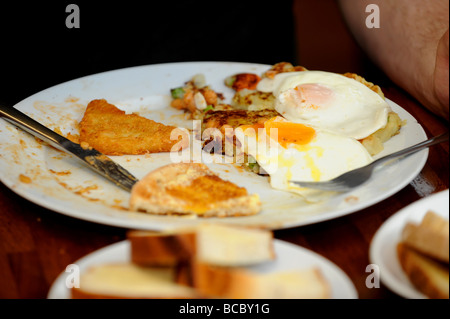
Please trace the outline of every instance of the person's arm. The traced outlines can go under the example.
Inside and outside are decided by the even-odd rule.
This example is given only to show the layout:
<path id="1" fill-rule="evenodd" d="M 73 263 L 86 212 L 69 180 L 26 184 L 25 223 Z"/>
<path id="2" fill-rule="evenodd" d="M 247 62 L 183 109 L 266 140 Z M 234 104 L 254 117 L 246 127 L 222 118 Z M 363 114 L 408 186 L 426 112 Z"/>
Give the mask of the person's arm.
<path id="1" fill-rule="evenodd" d="M 398 85 L 407 91 L 431 111 L 449 120 L 449 1 L 445 0 L 339 0 L 340 7 L 350 29 L 361 46 L 382 70 Z M 380 28 L 367 28 L 365 19 L 371 14 L 365 10 L 369 4 L 375 4 L 379 7 L 380 15 Z"/>

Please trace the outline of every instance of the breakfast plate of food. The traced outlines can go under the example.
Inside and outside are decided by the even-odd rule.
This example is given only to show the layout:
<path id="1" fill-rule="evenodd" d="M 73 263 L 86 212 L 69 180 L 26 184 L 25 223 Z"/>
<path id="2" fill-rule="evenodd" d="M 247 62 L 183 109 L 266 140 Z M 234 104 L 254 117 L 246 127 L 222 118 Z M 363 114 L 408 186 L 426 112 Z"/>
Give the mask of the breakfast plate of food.
<path id="1" fill-rule="evenodd" d="M 128 232 L 127 239 L 96 251 L 76 261 L 57 277 L 48 293 L 48 299 L 88 299 L 131 298 L 135 299 L 176 298 L 202 299 L 206 298 L 247 299 L 357 299 L 358 294 L 352 281 L 339 267 L 327 259 L 305 248 L 275 239 L 271 231 L 240 226 L 203 223 L 193 227 L 172 229 L 161 232 L 134 230 Z"/>
<path id="2" fill-rule="evenodd" d="M 332 193 L 297 187 L 291 180 L 321 181 L 366 164 L 375 159 L 426 140 L 427 136 L 419 123 L 403 108 L 385 97 L 380 87 L 353 73 L 339 74 L 311 70 L 284 62 L 271 65 L 229 62 L 185 62 L 150 65 L 123 69 L 92 75 L 66 82 L 37 93 L 13 106 L 54 131 L 87 149 L 94 147 L 133 174 L 138 180 L 130 193 L 121 189 L 86 167 L 75 158 L 52 147 L 5 121 L 0 121 L 0 180 L 9 188 L 27 200 L 59 213 L 87 221 L 126 228 L 161 230 L 176 226 L 195 225 L 204 220 L 277 229 L 307 225 L 347 215 L 375 204 L 398 192 L 417 176 L 425 164 L 429 152 L 425 150 L 397 162 L 390 163 L 375 173 L 367 183 L 347 193 Z"/>
<path id="3" fill-rule="evenodd" d="M 382 225 L 373 238 L 370 249 L 370 259 L 372 263 L 378 265 L 380 272 L 380 279 L 389 289 L 403 297 L 414 299 L 449 299 L 449 190 L 447 189 L 423 198 L 407 206 L 392 216 Z"/>

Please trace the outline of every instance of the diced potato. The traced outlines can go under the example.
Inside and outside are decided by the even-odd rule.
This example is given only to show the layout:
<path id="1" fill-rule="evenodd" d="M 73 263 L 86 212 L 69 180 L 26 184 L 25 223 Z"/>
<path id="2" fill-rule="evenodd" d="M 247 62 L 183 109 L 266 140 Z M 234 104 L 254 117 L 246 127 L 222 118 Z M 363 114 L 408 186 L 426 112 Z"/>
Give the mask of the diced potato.
<path id="1" fill-rule="evenodd" d="M 267 93 L 254 90 L 242 89 L 234 95 L 231 104 L 235 109 L 251 110 L 253 111 L 267 109 L 274 109 L 275 98 L 272 93 Z"/>
<path id="2" fill-rule="evenodd" d="M 385 127 L 380 129 L 361 141 L 363 145 L 368 151 L 372 156 L 377 154 L 384 149 L 383 144 L 384 143 L 397 134 L 398 134 L 401 128 L 404 124 L 396 112 L 390 112 L 388 116 L 388 121 Z"/>

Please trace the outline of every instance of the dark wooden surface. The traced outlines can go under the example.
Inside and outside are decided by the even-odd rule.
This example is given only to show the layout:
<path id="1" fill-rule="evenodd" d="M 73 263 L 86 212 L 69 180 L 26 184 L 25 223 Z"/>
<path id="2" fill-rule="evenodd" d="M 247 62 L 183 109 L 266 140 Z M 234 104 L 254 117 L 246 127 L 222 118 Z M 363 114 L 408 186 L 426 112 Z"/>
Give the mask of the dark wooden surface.
<path id="1" fill-rule="evenodd" d="M 82 221 L 56 213 L 36 205 L 18 196 L 0 182 L 0 298 L 46 298 L 48 291 L 56 277 L 70 264 L 89 253 L 113 243 L 123 240 L 126 234 L 126 229 L 101 225 Z M 427 163 L 419 175 L 407 186 L 389 198 L 373 206 L 352 214 L 332 220 L 312 225 L 275 231 L 275 237 L 310 249 L 329 259 L 343 269 L 354 283 L 361 299 L 390 299 L 401 298 L 383 286 L 370 289 L 366 287 L 366 266 L 370 264 L 368 254 L 370 243 L 374 234 L 384 221 L 400 209 L 421 198 L 448 188 L 449 184 L 449 157 L 448 142 L 431 148 Z M 394 87 L 384 87 L 386 96 L 400 105 L 414 116 L 423 127 L 429 137 L 448 131 L 448 123 L 428 112 L 406 94 Z"/>

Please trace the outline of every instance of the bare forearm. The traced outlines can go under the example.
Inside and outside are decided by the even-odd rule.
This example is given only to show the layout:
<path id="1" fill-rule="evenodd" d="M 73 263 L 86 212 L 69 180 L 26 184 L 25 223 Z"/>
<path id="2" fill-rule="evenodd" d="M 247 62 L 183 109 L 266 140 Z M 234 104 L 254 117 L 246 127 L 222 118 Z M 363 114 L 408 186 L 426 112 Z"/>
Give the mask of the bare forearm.
<path id="1" fill-rule="evenodd" d="M 448 33 L 447 34 L 447 52 L 442 52 L 438 56 L 438 47 L 441 42 L 440 51 L 443 51 L 442 46 L 443 37 L 448 29 L 448 21 L 449 0 L 432 0 L 428 1 L 414 0 L 339 0 L 340 5 L 349 26 L 358 41 L 368 54 L 384 71 L 391 79 L 410 93 L 432 111 L 448 119 Z M 366 7 L 370 4 L 377 4 L 380 10 L 380 28 L 367 28 L 366 23 Z M 447 85 L 446 91 L 440 86 Z M 447 74 L 445 78 L 445 62 Z"/>

